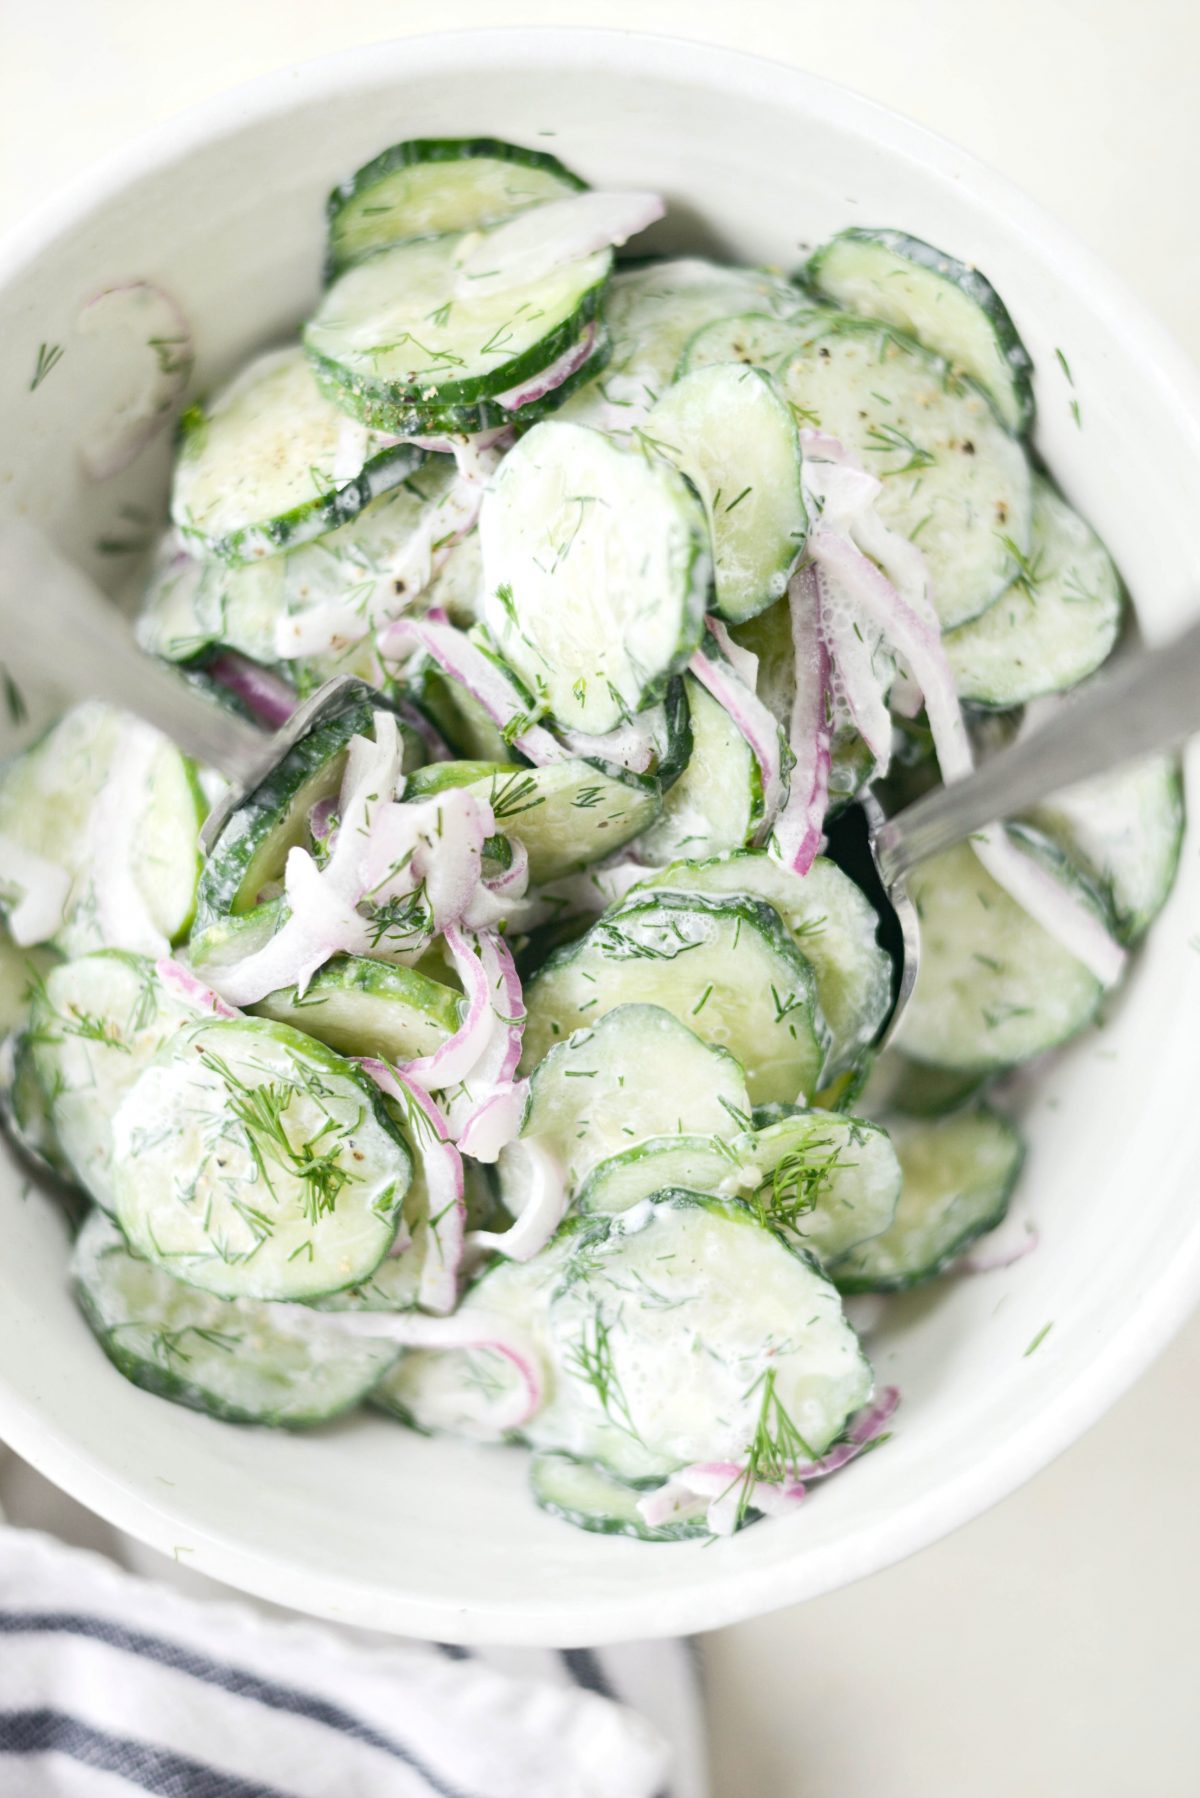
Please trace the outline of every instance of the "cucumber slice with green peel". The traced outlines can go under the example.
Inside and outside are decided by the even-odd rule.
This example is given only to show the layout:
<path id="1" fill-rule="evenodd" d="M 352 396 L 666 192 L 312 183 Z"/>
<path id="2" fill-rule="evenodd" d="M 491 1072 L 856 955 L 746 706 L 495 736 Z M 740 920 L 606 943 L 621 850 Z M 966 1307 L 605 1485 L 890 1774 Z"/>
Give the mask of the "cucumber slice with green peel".
<path id="1" fill-rule="evenodd" d="M 605 302 L 604 319 L 612 343 L 609 364 L 600 376 L 579 389 L 561 408 L 562 418 L 601 429 L 622 440 L 630 440 L 651 407 L 672 382 L 687 339 L 708 322 L 746 311 L 789 313 L 805 303 L 795 288 L 784 279 L 765 270 L 721 266 L 700 258 L 676 258 L 615 270 Z"/>
<path id="2" fill-rule="evenodd" d="M 355 422 L 322 394 L 303 350 L 297 347 L 269 353 L 255 360 L 208 406 L 184 414 L 171 503 L 171 516 L 186 541 L 202 555 L 242 562 L 270 556 L 332 530 L 356 516 L 371 500 L 405 478 L 422 461 L 422 452 L 407 445 L 388 444 Z"/>
<path id="3" fill-rule="evenodd" d="M 216 916 L 192 932 L 187 951 L 187 961 L 199 979 L 212 988 L 219 988 L 225 971 L 261 949 L 281 927 L 289 912 L 283 898 L 273 898 L 253 907 L 249 911 Z"/>
<path id="4" fill-rule="evenodd" d="M 1040 475 L 1034 481 L 1032 541 L 1016 580 L 989 611 L 945 635 L 945 650 L 960 698 L 971 704 L 1004 710 L 1049 693 L 1067 690 L 1091 674 L 1106 660 L 1116 643 L 1126 602 L 1119 574 L 1100 539 Z"/>
<path id="5" fill-rule="evenodd" d="M 914 870 L 908 883 L 920 920 L 921 954 L 916 988 L 899 1029 L 897 1045 L 910 1059 L 966 1073 L 982 1074 L 1025 1061 L 1077 1035 L 1096 1015 L 1104 991 L 1096 977 L 1028 915 L 986 872 L 969 846 L 963 845 L 927 861 Z M 1063 861 L 1057 871 L 1082 903 L 1100 907 Z"/>
<path id="6" fill-rule="evenodd" d="M 530 1071 L 555 1043 L 624 1003 L 641 1002 L 662 1006 L 704 1041 L 726 1049 L 742 1064 L 752 1102 L 793 1101 L 817 1088 L 829 1038 L 815 998 L 815 977 L 776 912 L 764 902 L 739 895 L 722 898 L 666 892 L 642 895 L 603 917 L 582 939 L 555 952 L 526 990 L 528 1016 L 524 1039 L 524 1067 Z"/>
<path id="7" fill-rule="evenodd" d="M 598 432 L 555 421 L 538 425 L 509 452 L 484 500 L 480 520 L 485 572 L 485 620 L 504 658 L 562 726 L 600 735 L 657 701 L 700 643 L 710 564 L 703 515 L 680 475 L 670 468 L 616 448 Z"/>
<path id="8" fill-rule="evenodd" d="M 1162 908 L 1172 888 L 1178 868 L 1184 824 L 1184 801 L 1179 765 L 1172 757 L 1156 757 L 1075 787 L 1034 809 L 1029 821 L 1064 850 L 1073 861 L 1099 882 L 1112 909 L 1120 940 L 1128 945 L 1140 940 Z"/>
<path id="9" fill-rule="evenodd" d="M 581 1213 L 621 1213 L 665 1191 L 684 1191 L 714 1197 L 743 1197 L 753 1178 L 747 1175 L 742 1153 L 744 1145 L 740 1130 L 730 1135 L 728 1123 L 721 1130 L 708 1135 L 653 1135 L 597 1162 L 575 1192 L 575 1204 Z"/>
<path id="10" fill-rule="evenodd" d="M 339 794 L 351 739 L 356 735 L 372 735 L 374 707 L 368 698 L 351 695 L 345 709 L 302 738 L 233 814 L 212 847 L 201 876 L 196 911 L 196 930 L 201 931 L 226 914 L 247 912 L 256 906 L 263 889 L 282 878 L 289 849 L 309 842 L 309 818 L 315 805 Z"/>
<path id="11" fill-rule="evenodd" d="M 1034 419 L 1033 362 L 1000 296 L 982 273 L 918 239 L 898 230 L 855 227 L 841 232 L 811 257 L 804 272 L 808 284 L 825 298 L 861 316 L 898 327 L 974 381 L 987 393 L 1008 430 L 1020 434 L 1030 431 Z"/>
<path id="12" fill-rule="evenodd" d="M 219 639 L 201 622 L 198 605 L 201 588 L 209 566 L 172 547 L 164 550 L 148 584 L 134 628 L 139 646 L 148 653 L 174 663 L 191 663 L 212 651 Z"/>
<path id="13" fill-rule="evenodd" d="M 126 1095 L 113 1120 L 112 1183 L 118 1221 L 133 1249 L 180 1279 L 225 1298 L 305 1299 L 358 1284 L 372 1274 L 392 1245 L 411 1174 L 411 1157 L 372 1083 L 351 1062 L 285 1025 L 242 1019 L 202 1024 L 171 1039 Z"/>
<path id="14" fill-rule="evenodd" d="M 816 1110 L 795 1112 L 757 1130 L 743 1149 L 751 1190 L 742 1193 L 759 1209 L 767 1222 L 796 1240 L 824 1266 L 890 1226 L 901 1190 L 901 1171 L 887 1131 L 863 1118 Z"/>
<path id="15" fill-rule="evenodd" d="M 697 1462 L 760 1460 L 790 1437 L 792 1463 L 823 1453 L 871 1392 L 872 1376 L 832 1286 L 809 1257 L 760 1222 L 752 1208 L 734 1201 L 665 1194 L 642 1210 L 596 1223 L 582 1238 L 548 1307 L 546 1353 L 553 1375 L 548 1401 L 524 1429 L 530 1444 L 601 1464 L 621 1479 L 642 1480 Z"/>
<path id="16" fill-rule="evenodd" d="M 164 737 L 140 721 L 94 700 L 74 708 L 29 749 L 0 769 L 0 836 L 60 874 L 67 893 L 60 910 L 41 907 L 40 941 L 51 937 L 64 954 L 77 955 L 108 946 L 159 954 L 187 932 L 194 913 L 200 864 L 198 833 L 208 809 L 193 765 Z M 0 857 L 0 905 L 12 917 L 30 891 L 18 876 L 4 866 Z"/>
<path id="17" fill-rule="evenodd" d="M 1018 572 L 1010 545 L 1024 558 L 1031 540 L 1032 492 L 1029 464 L 1021 444 L 1009 435 L 978 388 L 956 378 L 942 362 L 899 333 L 848 314 L 810 309 L 788 322 L 797 335 L 795 354 L 771 359 L 771 369 L 798 422 L 836 437 L 883 483 L 877 511 L 885 523 L 920 546 L 930 567 L 931 597 L 947 630 L 987 610 Z M 692 370 L 729 360 L 740 333 L 717 326 L 688 345 L 688 365 Z"/>
<path id="18" fill-rule="evenodd" d="M 205 563 L 194 602 L 199 629 L 211 639 L 264 663 L 275 663 L 281 656 L 280 632 L 284 622 L 326 606 L 366 617 L 400 612 L 411 604 L 425 583 L 393 575 L 405 551 L 455 481 L 455 468 L 450 456 L 431 457 L 338 528 L 272 558 L 238 566 L 217 562 Z"/>
<path id="19" fill-rule="evenodd" d="M 88 955 L 53 968 L 35 993 L 25 1044 L 36 1079 L 46 1099 L 55 1141 L 76 1179 L 102 1208 L 112 1211 L 113 1118 L 122 1101 L 162 1046 L 187 1024 L 196 1022 L 197 1010 L 178 999 L 162 985 L 150 960 L 111 949 Z"/>
<path id="20" fill-rule="evenodd" d="M 806 304 L 798 293 L 795 307 L 787 312 L 746 312 L 707 320 L 684 345 L 677 370 L 677 380 L 714 366 L 735 364 L 778 373 L 806 342 L 813 329 L 828 317 L 827 309 Z M 807 422 L 792 409 L 792 416 L 795 423 Z"/>
<path id="21" fill-rule="evenodd" d="M 805 348 L 782 368 L 778 378 L 783 395 L 809 416 L 808 422 L 839 439 L 883 485 L 876 507 L 883 522 L 920 546 L 930 573 L 930 595 L 944 629 L 950 629 L 988 610 L 1019 571 L 1017 557 L 1028 555 L 1032 528 L 1032 480 L 1022 444 L 1008 434 L 978 389 L 953 377 L 946 366 L 898 334 L 836 314 L 817 327 Z"/>
<path id="22" fill-rule="evenodd" d="M 416 799 L 451 784 L 464 786 L 492 806 L 498 831 L 521 842 L 528 853 L 531 879 L 539 886 L 583 869 L 615 852 L 654 822 L 662 806 L 659 785 L 654 778 L 603 767 L 590 760 L 573 758 L 530 769 L 482 763 L 441 763 L 413 772 L 405 796 Z M 451 770 L 463 770 L 467 778 L 451 780 Z"/>
<path id="23" fill-rule="evenodd" d="M 44 946 L 20 948 L 0 928 L 0 1039 L 22 1029 L 27 1024 L 33 1002 L 38 991 L 53 970 L 60 965 L 62 958 L 54 949 Z"/>
<path id="24" fill-rule="evenodd" d="M 599 308 L 613 258 L 607 249 L 565 264 L 537 279 L 496 294 L 462 298 L 455 293 L 458 270 L 475 242 L 473 234 L 448 234 L 404 243 L 380 251 L 338 277 L 304 330 L 304 344 L 322 388 L 345 410 L 373 427 L 406 432 L 414 421 L 501 398 L 552 367 L 565 354 L 576 349 Z"/>
<path id="25" fill-rule="evenodd" d="M 727 365 L 702 369 L 677 381 L 658 401 L 647 418 L 641 440 L 648 451 L 663 457 L 694 485 L 705 507 L 712 545 L 716 612 L 731 622 L 742 622 L 781 598 L 802 551 L 807 531 L 807 513 L 802 486 L 800 437 L 794 417 L 768 376 L 758 369 Z"/>
<path id="26" fill-rule="evenodd" d="M 401 141 L 383 151 L 335 188 L 328 198 L 327 279 L 332 279 L 356 262 L 405 239 L 481 230 L 528 208 L 581 191 L 588 185 L 551 155 L 490 138 L 426 139 Z"/>
<path id="27" fill-rule="evenodd" d="M 366 957 L 344 955 L 336 957 L 315 973 L 301 999 L 294 988 L 277 991 L 250 1008 L 254 1015 L 290 1025 L 345 1055 L 376 1057 L 401 1064 L 433 1052 L 457 1030 L 463 1009 L 462 995 L 417 970 Z"/>
<path id="28" fill-rule="evenodd" d="M 651 1526 L 643 1520 L 637 1504 L 645 1493 L 598 1467 L 562 1454 L 546 1453 L 533 1455 L 530 1464 L 530 1488 L 535 1501 L 541 1510 L 589 1532 L 622 1536 L 650 1542 L 668 1542 L 706 1538 L 710 1534 L 704 1514 Z"/>
<path id="29" fill-rule="evenodd" d="M 925 1118 L 939 1117 L 959 1110 L 979 1097 L 987 1076 L 974 1072 L 962 1072 L 915 1062 L 893 1048 L 875 1060 L 858 1100 L 858 1108 L 868 1117 L 885 1119 L 893 1113 Z"/>
<path id="30" fill-rule="evenodd" d="M 72 1257 L 72 1280 L 82 1311 L 108 1358 L 127 1380 L 158 1396 L 229 1422 L 305 1429 L 331 1420 L 358 1405 L 395 1361 L 397 1350 L 386 1342 L 354 1337 L 316 1318 L 298 1323 L 278 1307 L 247 1300 L 229 1301 L 197 1290 L 130 1252 L 118 1230 L 103 1213 L 93 1211 L 83 1225 Z"/>
<path id="31" fill-rule="evenodd" d="M 753 838 L 764 817 L 761 770 L 749 744 L 726 711 L 691 674 L 682 677 L 688 705 L 692 743 L 691 755 L 675 783 L 665 793 L 660 817 L 640 836 L 638 854 L 650 865 L 672 861 L 681 856 L 703 857 L 742 847 Z"/>
<path id="32" fill-rule="evenodd" d="M 522 1137 L 536 1140 L 562 1166 L 569 1186 L 576 1187 L 603 1160 L 666 1130 L 683 1135 L 734 1137 L 743 1126 L 751 1108 L 741 1067 L 729 1052 L 706 1043 L 668 1011 L 651 1003 L 622 1004 L 550 1049 L 534 1070 Z M 502 1186 L 506 1163 L 501 1155 Z"/>
<path id="33" fill-rule="evenodd" d="M 1023 1144 L 1012 1124 L 987 1108 L 981 1107 L 939 1119 L 891 1119 L 889 1128 L 903 1174 L 903 1186 L 893 1223 L 882 1233 L 854 1249 L 831 1270 L 842 1292 L 895 1291 L 929 1280 L 960 1256 L 974 1239 L 1002 1222 L 1023 1161 Z"/>
<path id="34" fill-rule="evenodd" d="M 432 658 L 419 651 L 404 666 L 404 691 L 431 722 L 450 749 L 463 758 L 490 764 L 515 763 L 515 753 L 505 741 L 501 730 L 482 706 L 462 684 L 448 677 Z"/>
<path id="35" fill-rule="evenodd" d="M 0 1042 L 0 1119 L 9 1137 L 24 1157 L 40 1170 L 63 1182 L 73 1184 L 75 1177 L 57 1140 L 50 1112 L 50 1103 L 34 1066 L 32 1048 L 27 1036 L 12 1035 Z"/>
<path id="36" fill-rule="evenodd" d="M 679 861 L 645 878 L 630 892 L 632 898 L 648 890 L 710 896 L 747 894 L 770 905 L 780 917 L 795 946 L 812 968 L 821 1013 L 832 1035 L 825 1078 L 852 1064 L 880 1031 L 891 1007 L 891 960 L 877 942 L 878 915 L 860 888 L 829 859 L 818 857 L 805 877 L 798 877 L 764 851 L 741 851 L 707 860 Z"/>

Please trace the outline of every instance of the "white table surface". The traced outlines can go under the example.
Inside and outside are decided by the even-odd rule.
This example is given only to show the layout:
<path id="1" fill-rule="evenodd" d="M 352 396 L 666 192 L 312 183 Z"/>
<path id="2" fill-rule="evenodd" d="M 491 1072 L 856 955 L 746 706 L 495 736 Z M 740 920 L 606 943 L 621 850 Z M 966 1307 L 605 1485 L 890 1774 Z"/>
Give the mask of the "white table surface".
<path id="1" fill-rule="evenodd" d="M 1085 1441 L 998 1510 L 900 1567 L 814 1603 L 718 1633 L 707 1640 L 715 1798 L 1195 1798 L 1199 1791 L 1200 1559 L 1195 1550 L 1200 1438 L 1194 1423 L 1200 1319 Z M 1195 196 L 1200 150 L 1194 79 L 1200 64 L 1200 8 L 1182 0 L 846 0 L 817 7 L 798 0 L 579 0 L 573 6 L 444 0 L 434 9 L 405 0 L 203 0 L 45 0 L 22 6 L 0 6 L 0 229 L 76 173 L 161 118 L 259 72 L 348 46 L 436 27 L 586 23 L 672 32 L 767 54 L 844 82 L 947 134 L 1016 179 L 1095 247 L 1196 355 L 1200 355 L 1200 245 Z"/>

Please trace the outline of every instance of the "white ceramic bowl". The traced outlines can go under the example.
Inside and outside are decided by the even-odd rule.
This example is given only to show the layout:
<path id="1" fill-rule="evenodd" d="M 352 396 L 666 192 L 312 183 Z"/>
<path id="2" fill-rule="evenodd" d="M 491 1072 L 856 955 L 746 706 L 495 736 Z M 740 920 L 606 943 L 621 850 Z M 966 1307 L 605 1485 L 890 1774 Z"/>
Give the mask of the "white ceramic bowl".
<path id="1" fill-rule="evenodd" d="M 526 1493 L 523 1456 L 425 1440 L 369 1417 L 308 1437 L 230 1428 L 151 1398 L 123 1382 L 96 1347 L 65 1289 L 66 1232 L 52 1204 L 0 1163 L 0 1434 L 53 1481 L 118 1525 L 221 1579 L 289 1605 L 370 1626 L 447 1640 L 579 1644 L 708 1628 L 831 1589 L 928 1544 L 1013 1489 L 1090 1425 L 1168 1340 L 1200 1290 L 1200 1108 L 1194 1099 L 1200 960 L 1187 944 L 1200 913 L 1195 839 L 1188 841 L 1177 891 L 1104 1029 L 1077 1044 L 1032 1095 L 1025 1188 L 1042 1234 L 1038 1251 L 1006 1272 L 953 1281 L 898 1303 L 873 1349 L 880 1374 L 905 1394 L 894 1441 L 818 1493 L 800 1512 L 714 1546 L 650 1546 L 580 1534 L 538 1513 Z M 182 303 L 196 330 L 199 386 L 296 324 L 317 296 L 324 194 L 335 180 L 398 137 L 484 132 L 550 147 L 595 182 L 662 189 L 672 204 L 657 244 L 793 265 L 804 247 L 849 222 L 898 224 L 985 268 L 1007 300 L 1038 363 L 1039 448 L 1119 558 L 1151 638 L 1178 626 L 1200 590 L 1194 510 L 1200 486 L 1200 394 L 1192 369 L 1107 272 L 1029 202 L 956 149 L 863 100 L 783 67 L 679 42 L 594 31 L 460 34 L 370 48 L 271 78 L 172 124 L 50 208 L 0 254 L 0 507 L 25 509 L 79 559 L 111 579 L 114 559 L 95 555 L 97 538 L 131 535 L 122 506 L 162 507 L 170 451 L 161 443 L 106 488 L 83 483 L 71 447 L 96 374 L 72 328 L 81 303 L 101 286 L 136 277 L 161 281 Z M 27 392 L 40 343 L 65 345 L 64 358 L 34 392 Z M 1084 424 L 1077 430 L 1055 346 L 1068 354 Z"/>

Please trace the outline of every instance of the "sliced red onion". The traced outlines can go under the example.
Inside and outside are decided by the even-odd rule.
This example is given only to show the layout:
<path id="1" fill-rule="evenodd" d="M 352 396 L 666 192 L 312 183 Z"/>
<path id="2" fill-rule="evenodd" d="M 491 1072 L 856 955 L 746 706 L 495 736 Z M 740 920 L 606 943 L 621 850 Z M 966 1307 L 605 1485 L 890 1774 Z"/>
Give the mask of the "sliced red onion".
<path id="1" fill-rule="evenodd" d="M 175 301 L 162 288 L 141 280 L 106 289 L 94 297 L 79 314 L 75 327 L 80 336 L 116 336 L 137 352 L 138 363 L 127 392 L 119 398 L 106 415 L 88 424 L 79 452 L 86 471 L 93 480 L 104 481 L 123 471 L 167 424 L 194 365 L 190 326 Z M 108 363 L 120 371 L 123 363 L 118 351 L 108 354 Z"/>
<path id="2" fill-rule="evenodd" d="M 524 382 L 496 396 L 496 402 L 510 411 L 518 411 L 521 407 L 541 399 L 561 385 L 584 365 L 594 350 L 596 339 L 596 325 L 590 322 L 576 343 L 545 368 Z"/>
<path id="3" fill-rule="evenodd" d="M 757 689 L 759 666 L 759 656 L 735 643 L 724 621 L 715 615 L 709 613 L 706 617 L 706 626 L 739 679 L 753 692 Z"/>
<path id="4" fill-rule="evenodd" d="M 511 858 L 509 867 L 496 875 L 480 882 L 461 916 L 462 925 L 471 932 L 490 931 L 505 922 L 518 918 L 524 921 L 530 908 L 523 904 L 529 883 L 529 853 L 519 838 L 510 838 Z"/>
<path id="5" fill-rule="evenodd" d="M 773 715 L 757 695 L 742 682 L 730 667 L 698 650 L 687 664 L 691 673 L 726 711 L 751 748 L 759 767 L 763 791 L 764 828 L 773 823 L 783 804 L 788 790 L 784 774 L 780 730 Z"/>
<path id="6" fill-rule="evenodd" d="M 399 659 L 416 647 L 425 651 L 451 679 L 464 687 L 502 731 L 527 715 L 527 708 L 512 681 L 499 664 L 453 624 L 441 609 L 433 609 L 422 619 L 401 618 L 392 624 L 381 639 L 380 649 L 383 656 Z M 549 732 L 539 725 L 532 724 L 512 737 L 512 745 L 538 766 L 563 759 L 564 751 Z"/>
<path id="7" fill-rule="evenodd" d="M 170 958 L 162 958 L 156 962 L 156 973 L 162 984 L 175 999 L 203 1014 L 209 1014 L 219 1018 L 233 1020 L 243 1014 L 224 1002 L 219 995 L 179 962 Z"/>
<path id="8" fill-rule="evenodd" d="M 487 971 L 475 945 L 485 939 L 463 936 L 455 926 L 448 926 L 444 932 L 444 938 L 466 996 L 467 1012 L 457 1031 L 434 1051 L 409 1063 L 406 1069 L 407 1078 L 426 1091 L 447 1091 L 459 1087 L 466 1081 L 502 1028 L 491 1003 L 492 989 Z"/>
<path id="9" fill-rule="evenodd" d="M 29 947 L 49 940 L 62 926 L 72 880 L 65 869 L 32 851 L 8 835 L 0 834 L 0 889 L 8 895 L 6 907 L 6 923 L 9 934 L 19 947 Z"/>
<path id="10" fill-rule="evenodd" d="M 794 687 L 789 739 L 794 760 L 787 801 L 775 822 L 774 841 L 783 864 L 801 877 L 808 872 L 822 845 L 831 765 L 831 716 L 829 659 L 822 628 L 822 593 L 815 570 L 806 564 L 790 578 L 788 592 L 793 649 Z"/>
<path id="11" fill-rule="evenodd" d="M 492 1164 L 498 1160 L 501 1153 L 519 1134 L 528 1106 L 529 1080 L 518 1080 L 499 1086 L 471 1115 L 458 1138 L 461 1151 L 481 1163 Z"/>
<path id="12" fill-rule="evenodd" d="M 432 1099 L 404 1071 L 393 1069 L 375 1058 L 366 1058 L 360 1064 L 372 1080 L 403 1109 L 410 1142 L 420 1161 L 428 1200 L 428 1245 L 419 1280 L 418 1302 L 426 1311 L 449 1314 L 457 1304 L 459 1275 L 464 1251 L 466 1214 L 462 1161 L 458 1148 L 448 1140 L 448 1124 Z"/>
<path id="13" fill-rule="evenodd" d="M 485 233 L 480 234 L 459 265 L 454 288 L 456 298 L 482 297 L 532 283 L 562 266 L 610 246 L 619 246 L 663 216 L 666 207 L 659 196 L 644 192 L 610 192 L 591 190 L 525 210 Z"/>
<path id="14" fill-rule="evenodd" d="M 338 795 L 329 795 L 316 803 L 309 814 L 309 832 L 314 841 L 323 844 L 331 836 L 340 801 Z"/>
<path id="15" fill-rule="evenodd" d="M 504 1231 L 474 1231 L 468 1238 L 468 1247 L 473 1251 L 495 1252 L 521 1263 L 532 1259 L 550 1241 L 566 1213 L 569 1197 L 561 1163 L 537 1139 L 520 1137 L 506 1146 L 502 1162 L 506 1204 L 521 1195 L 515 1221 Z"/>
<path id="16" fill-rule="evenodd" d="M 608 733 L 599 736 L 579 731 L 565 730 L 558 732 L 561 743 L 572 755 L 595 760 L 602 760 L 636 773 L 648 772 L 655 764 L 660 753 L 661 712 L 652 709 L 636 715 Z"/>
<path id="17" fill-rule="evenodd" d="M 1127 961 L 1127 953 L 1110 935 L 1099 916 L 1058 878 L 1015 844 L 999 824 L 973 834 L 971 840 L 973 851 L 990 876 L 1051 936 L 1083 964 L 1106 989 L 1120 981 Z"/>
<path id="18" fill-rule="evenodd" d="M 143 891 L 135 876 L 143 818 L 136 797 L 152 790 L 155 763 L 163 751 L 166 739 L 139 719 L 125 718 L 104 783 L 88 817 L 84 850 L 101 941 L 110 947 L 159 956 L 168 953 L 169 943 L 151 914 Z"/>
<path id="19" fill-rule="evenodd" d="M 473 1122 L 478 1112 L 495 1093 L 506 1091 L 515 1078 L 521 1055 L 525 1008 L 521 983 L 508 944 L 495 932 L 481 932 L 475 940 L 486 986 L 492 1027 L 486 1037 L 481 1037 L 483 1045 L 479 1056 L 458 1090 L 447 1099 L 452 1133 L 458 1138 Z"/>
<path id="20" fill-rule="evenodd" d="M 299 703 L 297 695 L 290 685 L 279 676 L 236 651 L 224 650 L 207 663 L 206 671 L 210 677 L 241 701 L 258 721 L 272 729 L 277 729 L 289 720 Z"/>
<path id="21" fill-rule="evenodd" d="M 832 663 L 834 697 L 842 700 L 852 722 L 875 759 L 877 779 L 886 776 L 891 758 L 893 725 L 886 698 L 894 666 L 879 634 L 865 632 L 856 620 L 834 605 L 822 606 L 822 631 Z M 887 669 L 882 677 L 875 664 L 882 648 Z"/>

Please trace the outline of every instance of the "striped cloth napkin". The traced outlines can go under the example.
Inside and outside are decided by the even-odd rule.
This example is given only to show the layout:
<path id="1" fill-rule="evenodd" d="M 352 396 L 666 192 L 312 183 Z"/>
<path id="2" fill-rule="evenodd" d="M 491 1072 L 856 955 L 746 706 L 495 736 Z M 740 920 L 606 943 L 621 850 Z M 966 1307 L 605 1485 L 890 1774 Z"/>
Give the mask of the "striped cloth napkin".
<path id="1" fill-rule="evenodd" d="M 104 1555 L 66 1545 L 36 1529 L 0 1528 L 0 1793 L 5 1798 L 125 1798 L 144 1792 L 167 1798 L 706 1798 L 695 1660 L 685 1642 L 634 1644 L 603 1650 L 467 1650 L 403 1642 L 333 1628 L 228 1598 L 201 1597 L 129 1572 Z M 191 1577 L 192 1590 L 223 1591 Z"/>

